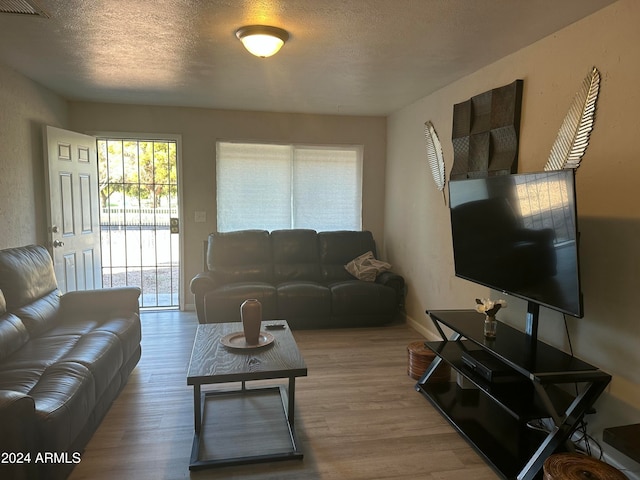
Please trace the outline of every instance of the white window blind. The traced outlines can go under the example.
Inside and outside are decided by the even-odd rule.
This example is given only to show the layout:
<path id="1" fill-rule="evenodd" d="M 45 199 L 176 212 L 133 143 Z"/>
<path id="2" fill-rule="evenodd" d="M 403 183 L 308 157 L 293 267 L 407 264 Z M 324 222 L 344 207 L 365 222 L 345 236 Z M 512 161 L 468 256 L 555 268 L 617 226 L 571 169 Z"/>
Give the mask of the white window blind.
<path id="1" fill-rule="evenodd" d="M 270 230 L 297 228 L 310 228 L 318 231 L 337 230 L 361 230 L 362 148 L 357 146 L 340 147 L 258 144 L 217 142 L 216 180 L 217 184 L 217 228 L 220 232 L 247 229 L 261 229 Z"/>

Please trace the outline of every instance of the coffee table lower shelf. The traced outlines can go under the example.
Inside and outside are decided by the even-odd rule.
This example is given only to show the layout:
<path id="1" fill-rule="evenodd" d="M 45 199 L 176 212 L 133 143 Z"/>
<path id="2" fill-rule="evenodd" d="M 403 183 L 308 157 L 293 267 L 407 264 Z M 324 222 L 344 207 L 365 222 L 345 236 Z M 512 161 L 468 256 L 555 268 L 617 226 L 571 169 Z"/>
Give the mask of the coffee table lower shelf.
<path id="1" fill-rule="evenodd" d="M 189 468 L 191 470 L 284 460 L 303 459 L 303 454 L 298 445 L 295 434 L 295 428 L 290 424 L 287 412 L 288 396 L 286 388 L 282 385 L 264 388 L 246 388 L 230 391 L 210 391 L 202 393 L 202 424 L 199 432 L 195 432 Z"/>

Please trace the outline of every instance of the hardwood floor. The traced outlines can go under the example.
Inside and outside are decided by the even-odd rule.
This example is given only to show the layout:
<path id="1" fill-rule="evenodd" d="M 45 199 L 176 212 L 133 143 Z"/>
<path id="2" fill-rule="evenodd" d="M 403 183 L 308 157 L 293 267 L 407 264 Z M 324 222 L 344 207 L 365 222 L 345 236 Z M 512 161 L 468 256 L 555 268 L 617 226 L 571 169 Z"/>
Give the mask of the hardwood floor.
<path id="1" fill-rule="evenodd" d="M 70 479 L 238 479 L 283 480 L 416 479 L 447 480 L 460 479 L 495 480 L 497 476 L 472 449 L 414 388 L 415 381 L 407 375 L 407 344 L 422 337 L 404 324 L 394 325 L 381 328 L 303 331 L 294 331 L 294 336 L 308 367 L 308 376 L 298 378 L 296 385 L 296 429 L 305 459 L 190 472 L 188 468 L 193 436 L 193 390 L 186 383 L 186 374 L 197 323 L 195 312 L 143 312 L 143 350 L 142 359 L 85 450 Z"/>

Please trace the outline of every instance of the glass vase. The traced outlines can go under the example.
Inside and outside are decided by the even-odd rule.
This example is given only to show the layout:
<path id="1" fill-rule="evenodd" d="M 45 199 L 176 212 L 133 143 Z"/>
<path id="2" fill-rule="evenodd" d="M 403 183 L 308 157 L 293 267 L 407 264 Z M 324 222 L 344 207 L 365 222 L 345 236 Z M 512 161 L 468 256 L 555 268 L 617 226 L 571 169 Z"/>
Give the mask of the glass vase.
<path id="1" fill-rule="evenodd" d="M 490 316 L 486 315 L 484 323 L 484 334 L 485 338 L 491 339 L 496 337 L 497 325 L 497 321 L 495 316 Z"/>

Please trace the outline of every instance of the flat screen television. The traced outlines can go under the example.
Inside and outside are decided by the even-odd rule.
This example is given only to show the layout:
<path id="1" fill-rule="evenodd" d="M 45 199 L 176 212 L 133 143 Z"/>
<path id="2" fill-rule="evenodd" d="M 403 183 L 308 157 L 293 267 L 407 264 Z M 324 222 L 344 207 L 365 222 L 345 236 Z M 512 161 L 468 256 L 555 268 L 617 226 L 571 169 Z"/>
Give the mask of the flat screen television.
<path id="1" fill-rule="evenodd" d="M 505 175 L 451 181 L 449 185 L 451 222 L 456 276 L 528 301 L 527 334 L 536 336 L 539 307 L 543 306 L 577 317 L 583 317 L 583 305 L 580 285 L 577 213 L 574 170 L 567 170 Z"/>

